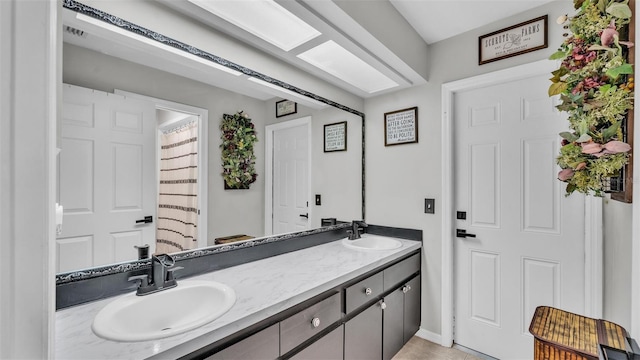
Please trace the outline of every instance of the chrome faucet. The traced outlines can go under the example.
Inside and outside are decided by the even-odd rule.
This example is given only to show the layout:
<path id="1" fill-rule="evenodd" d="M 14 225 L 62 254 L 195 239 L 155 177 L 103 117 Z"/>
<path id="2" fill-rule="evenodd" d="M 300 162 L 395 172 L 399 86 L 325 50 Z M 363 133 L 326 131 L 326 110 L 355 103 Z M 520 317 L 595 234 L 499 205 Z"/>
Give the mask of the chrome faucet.
<path id="1" fill-rule="evenodd" d="M 146 274 L 129 277 L 127 281 L 140 281 L 139 287 L 137 289 L 136 294 L 139 296 L 145 295 L 164 290 L 177 286 L 176 280 L 174 276 L 174 272 L 184 268 L 179 266 L 175 266 L 175 260 L 169 254 L 161 254 L 157 255 L 153 255 L 151 260 L 152 264 L 149 274 Z"/>
<path id="2" fill-rule="evenodd" d="M 351 229 L 347 230 L 348 238 L 349 240 L 353 240 L 360 239 L 361 237 L 361 231 L 363 231 L 363 229 L 369 226 L 363 221 L 357 220 L 353 220 L 351 224 Z"/>

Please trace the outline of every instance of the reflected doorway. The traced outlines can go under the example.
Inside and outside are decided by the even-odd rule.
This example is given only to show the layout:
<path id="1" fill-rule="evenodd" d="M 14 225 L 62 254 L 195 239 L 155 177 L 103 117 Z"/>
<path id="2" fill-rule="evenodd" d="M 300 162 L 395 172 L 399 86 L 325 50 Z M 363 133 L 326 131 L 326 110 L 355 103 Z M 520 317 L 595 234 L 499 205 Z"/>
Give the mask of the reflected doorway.
<path id="1" fill-rule="evenodd" d="M 265 235 L 285 233 L 310 229 L 312 216 L 309 205 L 311 184 L 311 116 L 267 126 L 265 130 L 266 134 L 266 152 L 267 156 L 265 190 Z"/>

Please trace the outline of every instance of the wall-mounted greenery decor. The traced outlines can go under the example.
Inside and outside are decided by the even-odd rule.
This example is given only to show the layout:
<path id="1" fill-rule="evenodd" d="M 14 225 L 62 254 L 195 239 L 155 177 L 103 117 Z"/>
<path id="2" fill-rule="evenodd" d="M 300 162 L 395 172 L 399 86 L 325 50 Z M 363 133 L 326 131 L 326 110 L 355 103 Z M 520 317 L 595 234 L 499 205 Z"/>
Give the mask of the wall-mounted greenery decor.
<path id="1" fill-rule="evenodd" d="M 629 160 L 631 146 L 624 141 L 623 125 L 633 105 L 634 90 L 633 67 L 627 60 L 628 47 L 634 46 L 630 42 L 621 40 L 628 37 L 628 25 L 631 21 L 632 13 L 627 0 L 573 0 L 577 13 L 574 17 L 562 16 L 557 20 L 567 31 L 565 40 L 558 51 L 551 56 L 551 60 L 562 60 L 559 69 L 553 72 L 552 83 L 549 89 L 549 96 L 560 95 L 561 102 L 557 108 L 568 113 L 570 131 L 561 133 L 563 143 L 557 162 L 562 169 L 558 175 L 559 179 L 567 183 L 566 196 L 576 191 L 602 197 L 610 177 L 617 176 Z"/>
<path id="2" fill-rule="evenodd" d="M 232 115 L 223 114 L 222 120 L 220 128 L 222 132 L 221 138 L 222 142 L 220 146 L 222 150 L 222 155 L 221 155 L 223 171 L 223 176 L 225 184 L 225 189 L 248 189 L 251 183 L 255 182 L 257 177 L 255 166 L 254 143 L 258 141 L 251 118 L 244 111 L 240 111 Z"/>

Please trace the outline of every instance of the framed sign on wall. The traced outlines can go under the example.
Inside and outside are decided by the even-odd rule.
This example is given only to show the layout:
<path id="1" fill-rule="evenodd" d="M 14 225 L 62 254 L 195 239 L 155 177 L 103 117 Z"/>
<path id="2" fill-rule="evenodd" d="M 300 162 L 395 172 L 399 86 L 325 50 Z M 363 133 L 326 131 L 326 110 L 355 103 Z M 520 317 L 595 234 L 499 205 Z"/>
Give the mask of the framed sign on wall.
<path id="1" fill-rule="evenodd" d="M 419 142 L 418 141 L 418 108 L 415 107 L 389 112 L 384 114 L 385 138 L 385 146 Z"/>
<path id="2" fill-rule="evenodd" d="M 288 115 L 297 113 L 297 103 L 293 101 L 289 100 L 283 100 L 276 102 L 276 118 Z"/>
<path id="3" fill-rule="evenodd" d="M 324 125 L 324 152 L 345 151 L 347 150 L 347 121 L 335 123 Z"/>
<path id="4" fill-rule="evenodd" d="M 484 35 L 479 37 L 479 65 L 480 65 L 548 47 L 548 40 L 547 23 L 548 15 L 543 16 L 506 28 Z"/>

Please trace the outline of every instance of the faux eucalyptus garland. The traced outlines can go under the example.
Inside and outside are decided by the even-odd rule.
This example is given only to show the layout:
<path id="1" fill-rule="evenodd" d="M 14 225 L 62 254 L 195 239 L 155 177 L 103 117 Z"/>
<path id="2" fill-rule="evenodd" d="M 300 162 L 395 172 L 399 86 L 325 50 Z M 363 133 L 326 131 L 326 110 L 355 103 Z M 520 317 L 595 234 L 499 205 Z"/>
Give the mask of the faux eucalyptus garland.
<path id="1" fill-rule="evenodd" d="M 220 128 L 222 132 L 221 138 L 222 142 L 220 146 L 222 150 L 221 156 L 225 186 L 230 189 L 248 189 L 250 184 L 256 181 L 257 175 L 255 169 L 254 143 L 258 141 L 255 131 L 254 125 L 248 115 L 241 110 L 232 115 L 227 114 L 223 114 L 222 120 Z"/>
<path id="2" fill-rule="evenodd" d="M 633 66 L 626 61 L 626 49 L 634 45 L 630 42 L 621 40 L 626 34 L 632 13 L 627 0 L 573 0 L 577 13 L 573 18 L 566 15 L 559 18 L 557 22 L 572 33 L 565 33 L 566 38 L 558 51 L 551 56 L 551 60 L 562 60 L 561 67 L 552 73 L 549 96 L 560 95 L 561 102 L 557 108 L 568 113 L 570 131 L 561 133 L 563 140 L 557 162 L 562 169 L 558 175 L 558 179 L 567 183 L 566 196 L 576 191 L 600 196 L 607 190 L 606 183 L 613 176 L 617 176 L 628 161 L 631 148 L 624 140 L 621 126 L 632 108 L 634 95 Z"/>

